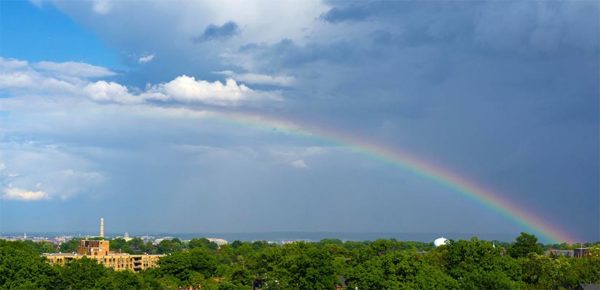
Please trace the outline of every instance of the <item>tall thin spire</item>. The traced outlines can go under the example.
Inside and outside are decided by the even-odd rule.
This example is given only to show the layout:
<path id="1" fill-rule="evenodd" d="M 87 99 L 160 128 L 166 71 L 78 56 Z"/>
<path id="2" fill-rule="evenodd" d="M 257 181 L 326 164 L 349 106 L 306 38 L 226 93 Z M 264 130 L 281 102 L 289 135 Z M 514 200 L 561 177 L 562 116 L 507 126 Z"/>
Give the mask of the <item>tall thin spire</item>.
<path id="1" fill-rule="evenodd" d="M 100 218 L 100 237 L 103 238 L 104 238 L 104 218 Z"/>

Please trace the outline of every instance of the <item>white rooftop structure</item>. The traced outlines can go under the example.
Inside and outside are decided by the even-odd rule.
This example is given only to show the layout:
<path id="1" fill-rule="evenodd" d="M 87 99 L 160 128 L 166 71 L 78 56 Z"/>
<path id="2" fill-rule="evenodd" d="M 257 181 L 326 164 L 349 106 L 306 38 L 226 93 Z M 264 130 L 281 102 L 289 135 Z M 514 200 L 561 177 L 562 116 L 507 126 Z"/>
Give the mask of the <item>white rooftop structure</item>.
<path id="1" fill-rule="evenodd" d="M 445 237 L 441 237 L 439 238 L 438 238 L 433 242 L 435 247 L 437 247 L 448 244 L 448 239 L 444 238 Z"/>

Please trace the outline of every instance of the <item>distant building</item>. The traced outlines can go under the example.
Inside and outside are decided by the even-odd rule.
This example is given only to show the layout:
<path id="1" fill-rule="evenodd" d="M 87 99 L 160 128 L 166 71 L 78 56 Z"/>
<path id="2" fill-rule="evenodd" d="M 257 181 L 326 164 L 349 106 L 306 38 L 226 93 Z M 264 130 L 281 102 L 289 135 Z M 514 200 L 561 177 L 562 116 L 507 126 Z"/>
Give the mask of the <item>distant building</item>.
<path id="1" fill-rule="evenodd" d="M 589 248 L 576 248 L 572 251 L 574 251 L 574 257 L 584 257 L 591 256 L 591 253 Z"/>
<path id="2" fill-rule="evenodd" d="M 547 251 L 547 255 L 556 256 L 573 257 L 574 255 L 574 250 L 563 250 L 555 249 L 551 249 Z"/>
<path id="3" fill-rule="evenodd" d="M 47 253 L 43 254 L 51 264 L 64 265 L 70 261 L 80 259 L 84 257 L 95 260 L 106 267 L 119 271 L 120 270 L 127 270 L 136 272 L 150 268 L 158 267 L 159 258 L 165 255 L 150 255 L 146 254 L 140 255 L 133 255 L 125 253 L 118 253 L 110 252 L 109 240 L 81 240 L 76 253 Z M 101 218 L 101 229 L 100 233 L 102 238 L 104 232 L 104 222 Z"/>

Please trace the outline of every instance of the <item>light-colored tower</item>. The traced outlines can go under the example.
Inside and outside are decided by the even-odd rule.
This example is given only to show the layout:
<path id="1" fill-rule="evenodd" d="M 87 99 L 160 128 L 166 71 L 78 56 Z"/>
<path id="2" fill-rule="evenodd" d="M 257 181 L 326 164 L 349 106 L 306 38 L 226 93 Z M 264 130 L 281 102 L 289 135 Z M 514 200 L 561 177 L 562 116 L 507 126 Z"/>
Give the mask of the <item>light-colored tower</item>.
<path id="1" fill-rule="evenodd" d="M 100 237 L 103 238 L 104 238 L 104 218 L 100 218 Z"/>

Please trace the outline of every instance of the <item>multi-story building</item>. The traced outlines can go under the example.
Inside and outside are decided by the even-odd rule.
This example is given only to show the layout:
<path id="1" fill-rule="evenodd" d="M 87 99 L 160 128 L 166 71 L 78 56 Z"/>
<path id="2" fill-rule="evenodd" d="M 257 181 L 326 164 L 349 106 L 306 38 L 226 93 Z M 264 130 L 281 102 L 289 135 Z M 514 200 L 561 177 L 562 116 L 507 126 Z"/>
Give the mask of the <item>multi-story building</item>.
<path id="1" fill-rule="evenodd" d="M 150 255 L 148 254 L 136 255 L 125 253 L 115 253 L 110 251 L 109 240 L 103 240 L 104 236 L 104 228 L 103 219 L 101 219 L 101 227 L 100 236 L 101 240 L 81 240 L 77 252 L 71 253 L 47 253 L 42 255 L 47 259 L 49 263 L 54 264 L 63 265 L 68 262 L 73 260 L 80 259 L 84 257 L 95 260 L 107 267 L 116 270 L 128 270 L 136 272 L 150 268 L 157 267 L 159 258 L 165 255 Z"/>

